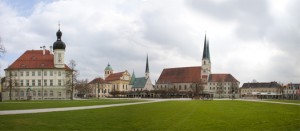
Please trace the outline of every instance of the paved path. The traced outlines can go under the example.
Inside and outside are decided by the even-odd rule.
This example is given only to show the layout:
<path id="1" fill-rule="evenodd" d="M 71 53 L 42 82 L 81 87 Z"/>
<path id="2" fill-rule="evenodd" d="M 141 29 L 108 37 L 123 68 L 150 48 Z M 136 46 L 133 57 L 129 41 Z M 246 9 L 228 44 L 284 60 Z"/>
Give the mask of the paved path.
<path id="1" fill-rule="evenodd" d="M 56 108 L 37 109 L 33 109 L 17 110 L 10 110 L 0 111 L 0 115 L 4 115 L 19 114 L 39 113 L 49 112 L 66 111 L 78 110 L 89 109 L 103 108 L 110 107 L 124 106 L 131 105 L 145 104 L 150 103 L 166 101 L 168 100 L 160 99 L 161 100 L 156 99 L 154 100 L 144 102 L 126 103 L 117 104 L 103 105 L 88 106 L 74 107 Z"/>
<path id="2" fill-rule="evenodd" d="M 300 104 L 298 103 L 290 103 L 284 102 L 270 101 L 259 100 L 253 99 L 238 99 L 236 100 L 245 101 L 259 102 L 268 103 L 282 104 L 291 105 L 296 105 L 300 106 Z"/>

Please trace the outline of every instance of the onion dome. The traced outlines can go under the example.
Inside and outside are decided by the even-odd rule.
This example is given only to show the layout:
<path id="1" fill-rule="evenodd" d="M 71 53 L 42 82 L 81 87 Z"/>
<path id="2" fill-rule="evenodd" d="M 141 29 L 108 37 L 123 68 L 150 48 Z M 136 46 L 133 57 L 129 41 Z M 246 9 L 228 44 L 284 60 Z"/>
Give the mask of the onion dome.
<path id="1" fill-rule="evenodd" d="M 109 63 L 105 69 L 106 70 L 113 70 L 111 66 L 110 65 Z"/>
<path id="2" fill-rule="evenodd" d="M 57 38 L 57 42 L 56 40 L 53 44 L 53 50 L 58 49 L 65 49 L 66 47 L 65 43 L 61 40 L 62 32 L 59 30 L 61 29 L 59 29 L 56 34 Z"/>

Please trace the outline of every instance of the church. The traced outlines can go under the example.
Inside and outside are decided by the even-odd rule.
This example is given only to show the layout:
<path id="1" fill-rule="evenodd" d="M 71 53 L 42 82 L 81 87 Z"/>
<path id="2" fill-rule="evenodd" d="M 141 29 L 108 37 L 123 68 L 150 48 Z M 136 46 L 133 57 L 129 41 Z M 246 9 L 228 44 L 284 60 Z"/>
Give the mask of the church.
<path id="1" fill-rule="evenodd" d="M 24 52 L 21 56 L 5 69 L 5 78 L 3 94 L 3 100 L 31 100 L 60 99 L 71 99 L 71 87 L 67 85 L 70 83 L 72 70 L 65 64 L 65 54 L 66 44 L 61 40 L 62 34 L 60 27 L 56 34 L 57 39 L 50 48 L 50 50 L 46 50 L 44 45 L 41 50 L 28 50 Z M 51 51 L 53 46 L 53 52 Z"/>
<path id="2" fill-rule="evenodd" d="M 156 83 L 155 88 L 157 90 L 173 90 L 179 92 L 191 92 L 195 91 L 197 85 L 201 85 L 201 88 L 197 91 L 200 95 L 208 97 L 223 98 L 236 98 L 239 96 L 238 93 L 239 81 L 230 74 L 228 73 L 211 73 L 211 63 L 209 45 L 209 39 L 208 41 L 205 34 L 204 43 L 203 53 L 202 60 L 202 66 L 185 67 L 167 68 L 163 69 L 162 73 Z M 184 96 L 187 97 L 193 97 L 191 96 Z"/>

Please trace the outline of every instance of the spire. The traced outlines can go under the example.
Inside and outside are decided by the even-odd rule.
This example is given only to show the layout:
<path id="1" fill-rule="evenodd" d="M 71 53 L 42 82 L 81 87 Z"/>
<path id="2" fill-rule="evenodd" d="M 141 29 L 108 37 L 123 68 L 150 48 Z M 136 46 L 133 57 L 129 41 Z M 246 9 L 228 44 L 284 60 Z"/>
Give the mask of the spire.
<path id="1" fill-rule="evenodd" d="M 207 44 L 206 35 L 205 33 L 204 46 L 203 51 L 203 55 L 202 59 L 206 59 L 208 57 L 207 54 Z"/>
<path id="2" fill-rule="evenodd" d="M 209 40 L 207 40 L 207 48 L 206 52 L 207 50 L 207 55 L 206 55 L 209 61 L 210 61 L 210 57 L 209 44 Z"/>
<path id="3" fill-rule="evenodd" d="M 145 73 L 149 73 L 149 69 L 148 58 L 148 53 L 147 55 L 146 64 L 146 68 Z"/>
<path id="4" fill-rule="evenodd" d="M 130 83 L 128 84 L 133 85 L 135 81 L 135 75 L 134 71 L 133 71 L 130 82 Z"/>

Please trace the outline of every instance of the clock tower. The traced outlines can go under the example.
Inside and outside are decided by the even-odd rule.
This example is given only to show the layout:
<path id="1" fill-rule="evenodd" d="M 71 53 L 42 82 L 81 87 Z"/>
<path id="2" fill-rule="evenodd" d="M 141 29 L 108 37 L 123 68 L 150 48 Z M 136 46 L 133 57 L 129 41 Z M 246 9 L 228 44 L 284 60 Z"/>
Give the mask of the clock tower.
<path id="1" fill-rule="evenodd" d="M 56 40 L 53 45 L 54 57 L 54 66 L 57 68 L 65 68 L 64 58 L 66 45 L 65 44 L 61 39 L 62 33 L 60 30 L 60 27 L 56 34 L 57 38 L 57 42 Z"/>

